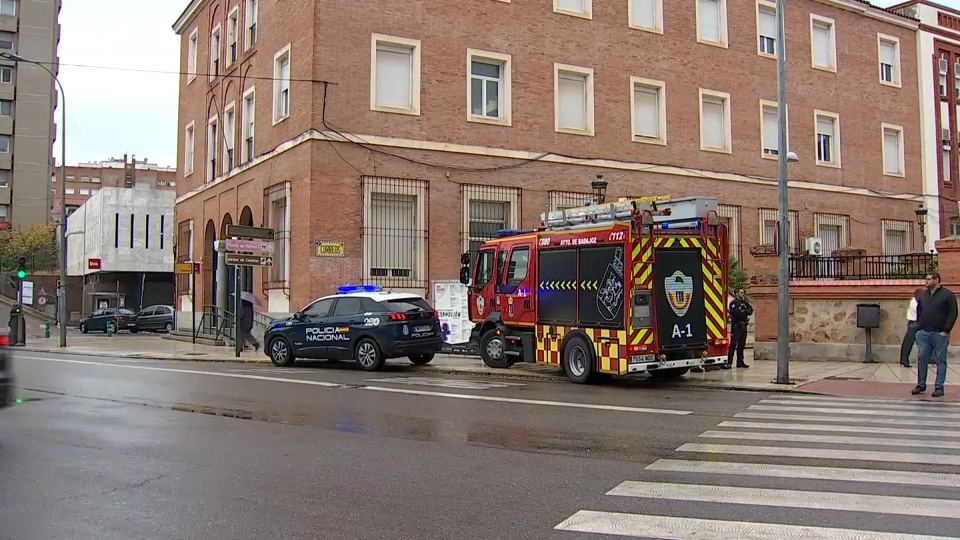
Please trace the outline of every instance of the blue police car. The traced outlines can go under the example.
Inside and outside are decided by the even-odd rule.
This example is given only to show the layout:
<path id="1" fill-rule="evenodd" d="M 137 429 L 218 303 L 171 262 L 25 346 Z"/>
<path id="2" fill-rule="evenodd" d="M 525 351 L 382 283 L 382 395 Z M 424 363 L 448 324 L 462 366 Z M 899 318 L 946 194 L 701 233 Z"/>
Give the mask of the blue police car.
<path id="1" fill-rule="evenodd" d="M 264 336 L 264 351 L 276 366 L 291 367 L 297 358 L 314 359 L 353 359 L 365 371 L 380 370 L 388 358 L 408 357 L 413 364 L 421 365 L 429 363 L 442 346 L 442 336 L 438 314 L 422 297 L 414 294 L 383 292 L 380 287 L 372 285 L 346 285 L 338 288 L 337 294 L 320 298 L 290 317 L 273 321 Z"/>

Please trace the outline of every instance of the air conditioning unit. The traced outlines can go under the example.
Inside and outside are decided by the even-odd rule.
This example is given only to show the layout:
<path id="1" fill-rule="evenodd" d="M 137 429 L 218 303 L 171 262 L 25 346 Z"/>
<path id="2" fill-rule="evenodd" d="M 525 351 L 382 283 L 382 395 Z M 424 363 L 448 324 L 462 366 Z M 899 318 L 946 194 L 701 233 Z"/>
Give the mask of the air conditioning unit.
<path id="1" fill-rule="evenodd" d="M 946 74 L 948 70 L 948 62 L 946 58 L 940 58 L 939 61 L 939 69 L 941 73 Z"/>
<path id="2" fill-rule="evenodd" d="M 804 239 L 805 243 L 805 252 L 810 255 L 817 256 L 823 256 L 823 242 L 821 238 L 817 237 L 809 237 Z"/>

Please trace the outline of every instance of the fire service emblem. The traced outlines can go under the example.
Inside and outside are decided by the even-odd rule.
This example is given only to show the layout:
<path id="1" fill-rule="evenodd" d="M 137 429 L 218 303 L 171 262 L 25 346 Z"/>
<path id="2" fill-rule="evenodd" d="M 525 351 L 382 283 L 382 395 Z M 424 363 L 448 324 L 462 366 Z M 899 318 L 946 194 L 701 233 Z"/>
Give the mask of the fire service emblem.
<path id="1" fill-rule="evenodd" d="M 667 297 L 671 308 L 678 317 L 684 317 L 690 307 L 693 293 L 693 279 L 685 274 L 681 270 L 677 270 L 665 279 L 664 282 Z"/>

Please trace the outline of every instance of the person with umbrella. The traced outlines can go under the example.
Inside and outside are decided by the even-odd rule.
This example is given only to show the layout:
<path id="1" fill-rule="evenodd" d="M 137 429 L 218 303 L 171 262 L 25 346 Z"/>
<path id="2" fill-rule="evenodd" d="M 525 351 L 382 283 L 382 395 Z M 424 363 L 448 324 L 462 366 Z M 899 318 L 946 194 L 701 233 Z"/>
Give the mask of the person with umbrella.
<path id="1" fill-rule="evenodd" d="M 252 330 L 254 322 L 254 305 L 261 305 L 260 301 L 252 292 L 242 291 L 240 296 L 241 302 L 241 309 L 239 321 L 239 338 L 245 349 L 247 344 L 252 344 L 255 351 L 259 351 L 260 343 L 252 334 Z"/>

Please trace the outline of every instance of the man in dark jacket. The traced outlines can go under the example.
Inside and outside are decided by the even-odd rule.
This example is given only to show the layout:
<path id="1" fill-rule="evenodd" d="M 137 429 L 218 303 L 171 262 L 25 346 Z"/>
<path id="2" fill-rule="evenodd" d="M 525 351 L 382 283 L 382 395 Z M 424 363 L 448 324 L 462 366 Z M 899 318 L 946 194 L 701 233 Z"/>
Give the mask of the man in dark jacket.
<path id="1" fill-rule="evenodd" d="M 727 362 L 722 369 L 730 369 L 735 352 L 737 356 L 737 362 L 736 366 L 740 368 L 748 368 L 749 366 L 744 363 L 744 349 L 746 344 L 748 323 L 750 317 L 753 313 L 753 308 L 747 300 L 743 289 L 738 289 L 734 292 L 735 297 L 731 302 L 729 306 L 729 315 L 731 327 L 731 337 L 728 352 Z"/>
<path id="2" fill-rule="evenodd" d="M 260 344 L 252 334 L 252 330 L 254 322 L 254 315 L 253 304 L 249 301 L 245 299 L 241 299 L 241 310 L 239 322 L 239 336 L 244 349 L 248 343 L 253 345 L 255 352 L 259 350 Z"/>
<path id="3" fill-rule="evenodd" d="M 957 300 L 954 292 L 941 286 L 941 278 L 939 273 L 933 272 L 926 276 L 926 288 L 918 302 L 916 342 L 918 347 L 918 382 L 911 394 L 916 395 L 926 392 L 926 386 L 928 366 L 931 361 L 935 363 L 937 367 L 934 392 L 931 397 L 943 397 L 947 370 L 947 351 L 950 340 L 950 334 L 958 316 Z"/>

